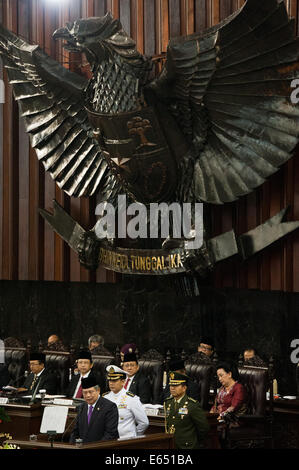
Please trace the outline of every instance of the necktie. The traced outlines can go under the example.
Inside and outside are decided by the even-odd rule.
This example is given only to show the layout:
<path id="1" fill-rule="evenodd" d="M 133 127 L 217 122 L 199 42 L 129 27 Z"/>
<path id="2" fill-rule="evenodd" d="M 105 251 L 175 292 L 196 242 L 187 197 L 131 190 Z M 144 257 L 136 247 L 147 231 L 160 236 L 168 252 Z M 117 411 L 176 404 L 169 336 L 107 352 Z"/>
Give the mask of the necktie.
<path id="1" fill-rule="evenodd" d="M 35 385 L 37 381 L 37 377 L 38 378 L 36 374 L 35 374 L 32 382 L 30 388 L 30 390 L 33 390 Z"/>
<path id="2" fill-rule="evenodd" d="M 131 378 L 127 378 L 126 383 L 125 381 L 124 389 L 126 390 L 128 386 L 130 379 Z"/>
<path id="3" fill-rule="evenodd" d="M 88 415 L 88 424 L 89 424 L 93 410 L 93 406 L 91 405 L 89 406 Z"/>
<path id="4" fill-rule="evenodd" d="M 75 398 L 82 398 L 82 385 L 81 382 L 79 387 Z"/>

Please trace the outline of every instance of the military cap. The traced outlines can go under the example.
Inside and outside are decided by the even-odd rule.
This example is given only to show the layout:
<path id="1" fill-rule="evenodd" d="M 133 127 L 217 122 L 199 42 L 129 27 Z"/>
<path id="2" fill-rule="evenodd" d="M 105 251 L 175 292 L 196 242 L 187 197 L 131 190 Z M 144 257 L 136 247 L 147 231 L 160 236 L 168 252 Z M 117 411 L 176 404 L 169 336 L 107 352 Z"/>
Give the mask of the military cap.
<path id="1" fill-rule="evenodd" d="M 92 363 L 92 356 L 90 352 L 90 351 L 85 350 L 81 350 L 81 351 L 77 353 L 76 359 L 78 360 L 79 359 L 89 359 Z"/>
<path id="2" fill-rule="evenodd" d="M 127 353 L 129 354 L 125 354 L 123 359 L 123 363 L 128 362 L 134 362 L 138 363 L 137 357 L 135 353 Z"/>
<path id="3" fill-rule="evenodd" d="M 137 345 L 133 343 L 131 343 L 123 345 L 120 351 L 121 355 L 132 354 L 130 353 L 135 353 L 136 349 L 137 349 Z"/>
<path id="4" fill-rule="evenodd" d="M 84 378 L 81 379 L 82 390 L 83 389 L 88 389 L 96 386 L 99 385 L 95 377 L 91 375 L 91 376 Z"/>
<path id="5" fill-rule="evenodd" d="M 32 352 L 30 355 L 30 361 L 38 360 L 39 361 L 44 364 L 45 364 L 46 358 L 45 354 L 37 352 Z"/>
<path id="6" fill-rule="evenodd" d="M 107 379 L 110 380 L 123 380 L 127 378 L 128 373 L 121 369 L 117 366 L 113 365 L 110 365 L 106 367 L 107 375 Z"/>
<path id="7" fill-rule="evenodd" d="M 179 373 L 174 371 L 171 371 L 169 374 L 169 385 L 187 385 L 187 384 L 189 377 L 184 374 Z"/>

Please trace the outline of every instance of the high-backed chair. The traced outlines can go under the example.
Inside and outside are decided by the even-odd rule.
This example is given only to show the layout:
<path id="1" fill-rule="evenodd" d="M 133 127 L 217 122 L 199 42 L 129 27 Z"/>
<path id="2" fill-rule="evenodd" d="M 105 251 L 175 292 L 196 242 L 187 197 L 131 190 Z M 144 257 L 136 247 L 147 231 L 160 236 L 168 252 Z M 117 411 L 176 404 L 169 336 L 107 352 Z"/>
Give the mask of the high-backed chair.
<path id="1" fill-rule="evenodd" d="M 212 364 L 198 364 L 185 361 L 185 367 L 186 373 L 192 380 L 198 384 L 200 391 L 200 404 L 203 409 L 207 411 L 210 407 L 209 404 L 209 400 L 210 388 L 213 380 L 214 368 Z"/>
<path id="2" fill-rule="evenodd" d="M 93 370 L 98 372 L 105 377 L 107 373 L 106 370 L 106 368 L 107 366 L 115 363 L 115 358 L 112 356 L 106 356 L 92 355 L 93 365 Z"/>
<path id="3" fill-rule="evenodd" d="M 239 381 L 245 386 L 247 392 L 248 406 L 248 414 L 239 416 L 240 427 L 228 429 L 227 434 L 227 439 L 228 447 L 238 446 L 246 441 L 246 447 L 253 447 L 257 445 L 265 446 L 269 444 L 271 448 L 273 444 L 272 436 L 273 406 L 273 394 L 272 387 L 273 381 L 272 374 L 267 367 L 238 366 L 240 377 Z M 270 387 L 270 400 L 267 404 L 266 393 Z"/>
<path id="4" fill-rule="evenodd" d="M 27 366 L 27 353 L 25 348 L 15 348 L 5 347 L 5 362 L 7 366 L 10 377 L 10 384 L 15 387 L 19 387 L 25 380 L 24 376 Z"/>
<path id="5" fill-rule="evenodd" d="M 151 386 L 151 404 L 161 404 L 161 399 L 163 383 L 164 363 L 164 359 L 162 355 L 157 351 L 152 349 L 142 355 L 138 360 L 139 368 L 142 373 L 146 376 L 150 382 Z"/>
<path id="6" fill-rule="evenodd" d="M 104 384 L 105 384 L 105 390 L 101 390 L 101 393 L 105 391 L 108 391 L 109 389 L 106 378 L 107 373 L 105 368 L 109 365 L 115 364 L 115 359 L 112 355 L 108 356 L 92 355 L 93 364 L 93 368 L 92 369 L 96 374 L 101 376 Z"/>
<path id="7" fill-rule="evenodd" d="M 266 412 L 266 393 L 269 387 L 269 373 L 268 368 L 261 367 L 247 366 L 238 367 L 240 377 L 239 381 L 245 386 L 247 392 L 248 398 L 248 410 L 250 415 L 257 416 L 265 416 Z"/>
<path id="8" fill-rule="evenodd" d="M 46 356 L 46 368 L 50 371 L 56 376 L 57 380 L 57 394 L 64 394 L 69 382 L 71 362 L 70 359 L 70 352 L 45 350 L 43 352 Z"/>

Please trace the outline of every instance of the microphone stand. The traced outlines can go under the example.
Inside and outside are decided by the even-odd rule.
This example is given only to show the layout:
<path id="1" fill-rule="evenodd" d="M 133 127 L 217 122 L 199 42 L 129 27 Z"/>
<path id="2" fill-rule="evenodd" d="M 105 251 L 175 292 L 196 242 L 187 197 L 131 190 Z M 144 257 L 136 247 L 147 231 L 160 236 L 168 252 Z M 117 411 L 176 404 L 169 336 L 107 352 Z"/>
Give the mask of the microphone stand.
<path id="1" fill-rule="evenodd" d="M 64 438 L 64 437 L 74 423 L 74 422 L 77 418 L 76 416 L 75 419 L 74 417 L 66 428 L 62 435 L 61 440 L 62 443 Z"/>
<path id="2" fill-rule="evenodd" d="M 36 386 L 34 390 L 34 394 L 33 392 L 31 399 L 29 403 L 32 404 L 36 403 L 35 402 L 37 393 L 41 379 L 41 376 L 37 382 Z"/>
<path id="3" fill-rule="evenodd" d="M 53 446 L 56 434 L 57 434 L 56 431 L 50 431 L 52 430 L 48 431 L 47 430 L 48 439 L 50 442 L 51 448 L 53 448 Z"/>

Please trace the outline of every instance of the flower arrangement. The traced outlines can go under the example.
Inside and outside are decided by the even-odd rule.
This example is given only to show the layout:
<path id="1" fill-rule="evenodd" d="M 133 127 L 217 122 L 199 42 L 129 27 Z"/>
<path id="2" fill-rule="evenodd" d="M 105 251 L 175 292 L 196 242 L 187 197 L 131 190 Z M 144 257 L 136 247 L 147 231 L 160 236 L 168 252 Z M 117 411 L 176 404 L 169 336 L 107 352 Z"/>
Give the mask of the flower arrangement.
<path id="1" fill-rule="evenodd" d="M 7 433 L 0 433 L 0 449 L 15 449 L 19 448 L 19 447 L 13 444 L 9 444 L 8 442 L 4 443 L 4 441 L 8 439 L 10 440 L 13 438 Z M 11 421 L 10 417 L 7 415 L 6 410 L 2 407 L 0 407 L 0 427 L 3 422 L 7 422 Z"/>
<path id="2" fill-rule="evenodd" d="M 8 422 L 12 420 L 10 418 L 7 414 L 4 408 L 2 407 L 0 407 L 0 425 L 3 422 Z"/>
<path id="3" fill-rule="evenodd" d="M 4 441 L 11 440 L 12 438 L 12 436 L 10 434 L 6 433 L 0 433 L 0 450 L 3 449 L 19 449 L 21 448 L 13 444 L 10 444 L 7 442 L 4 443 Z"/>

